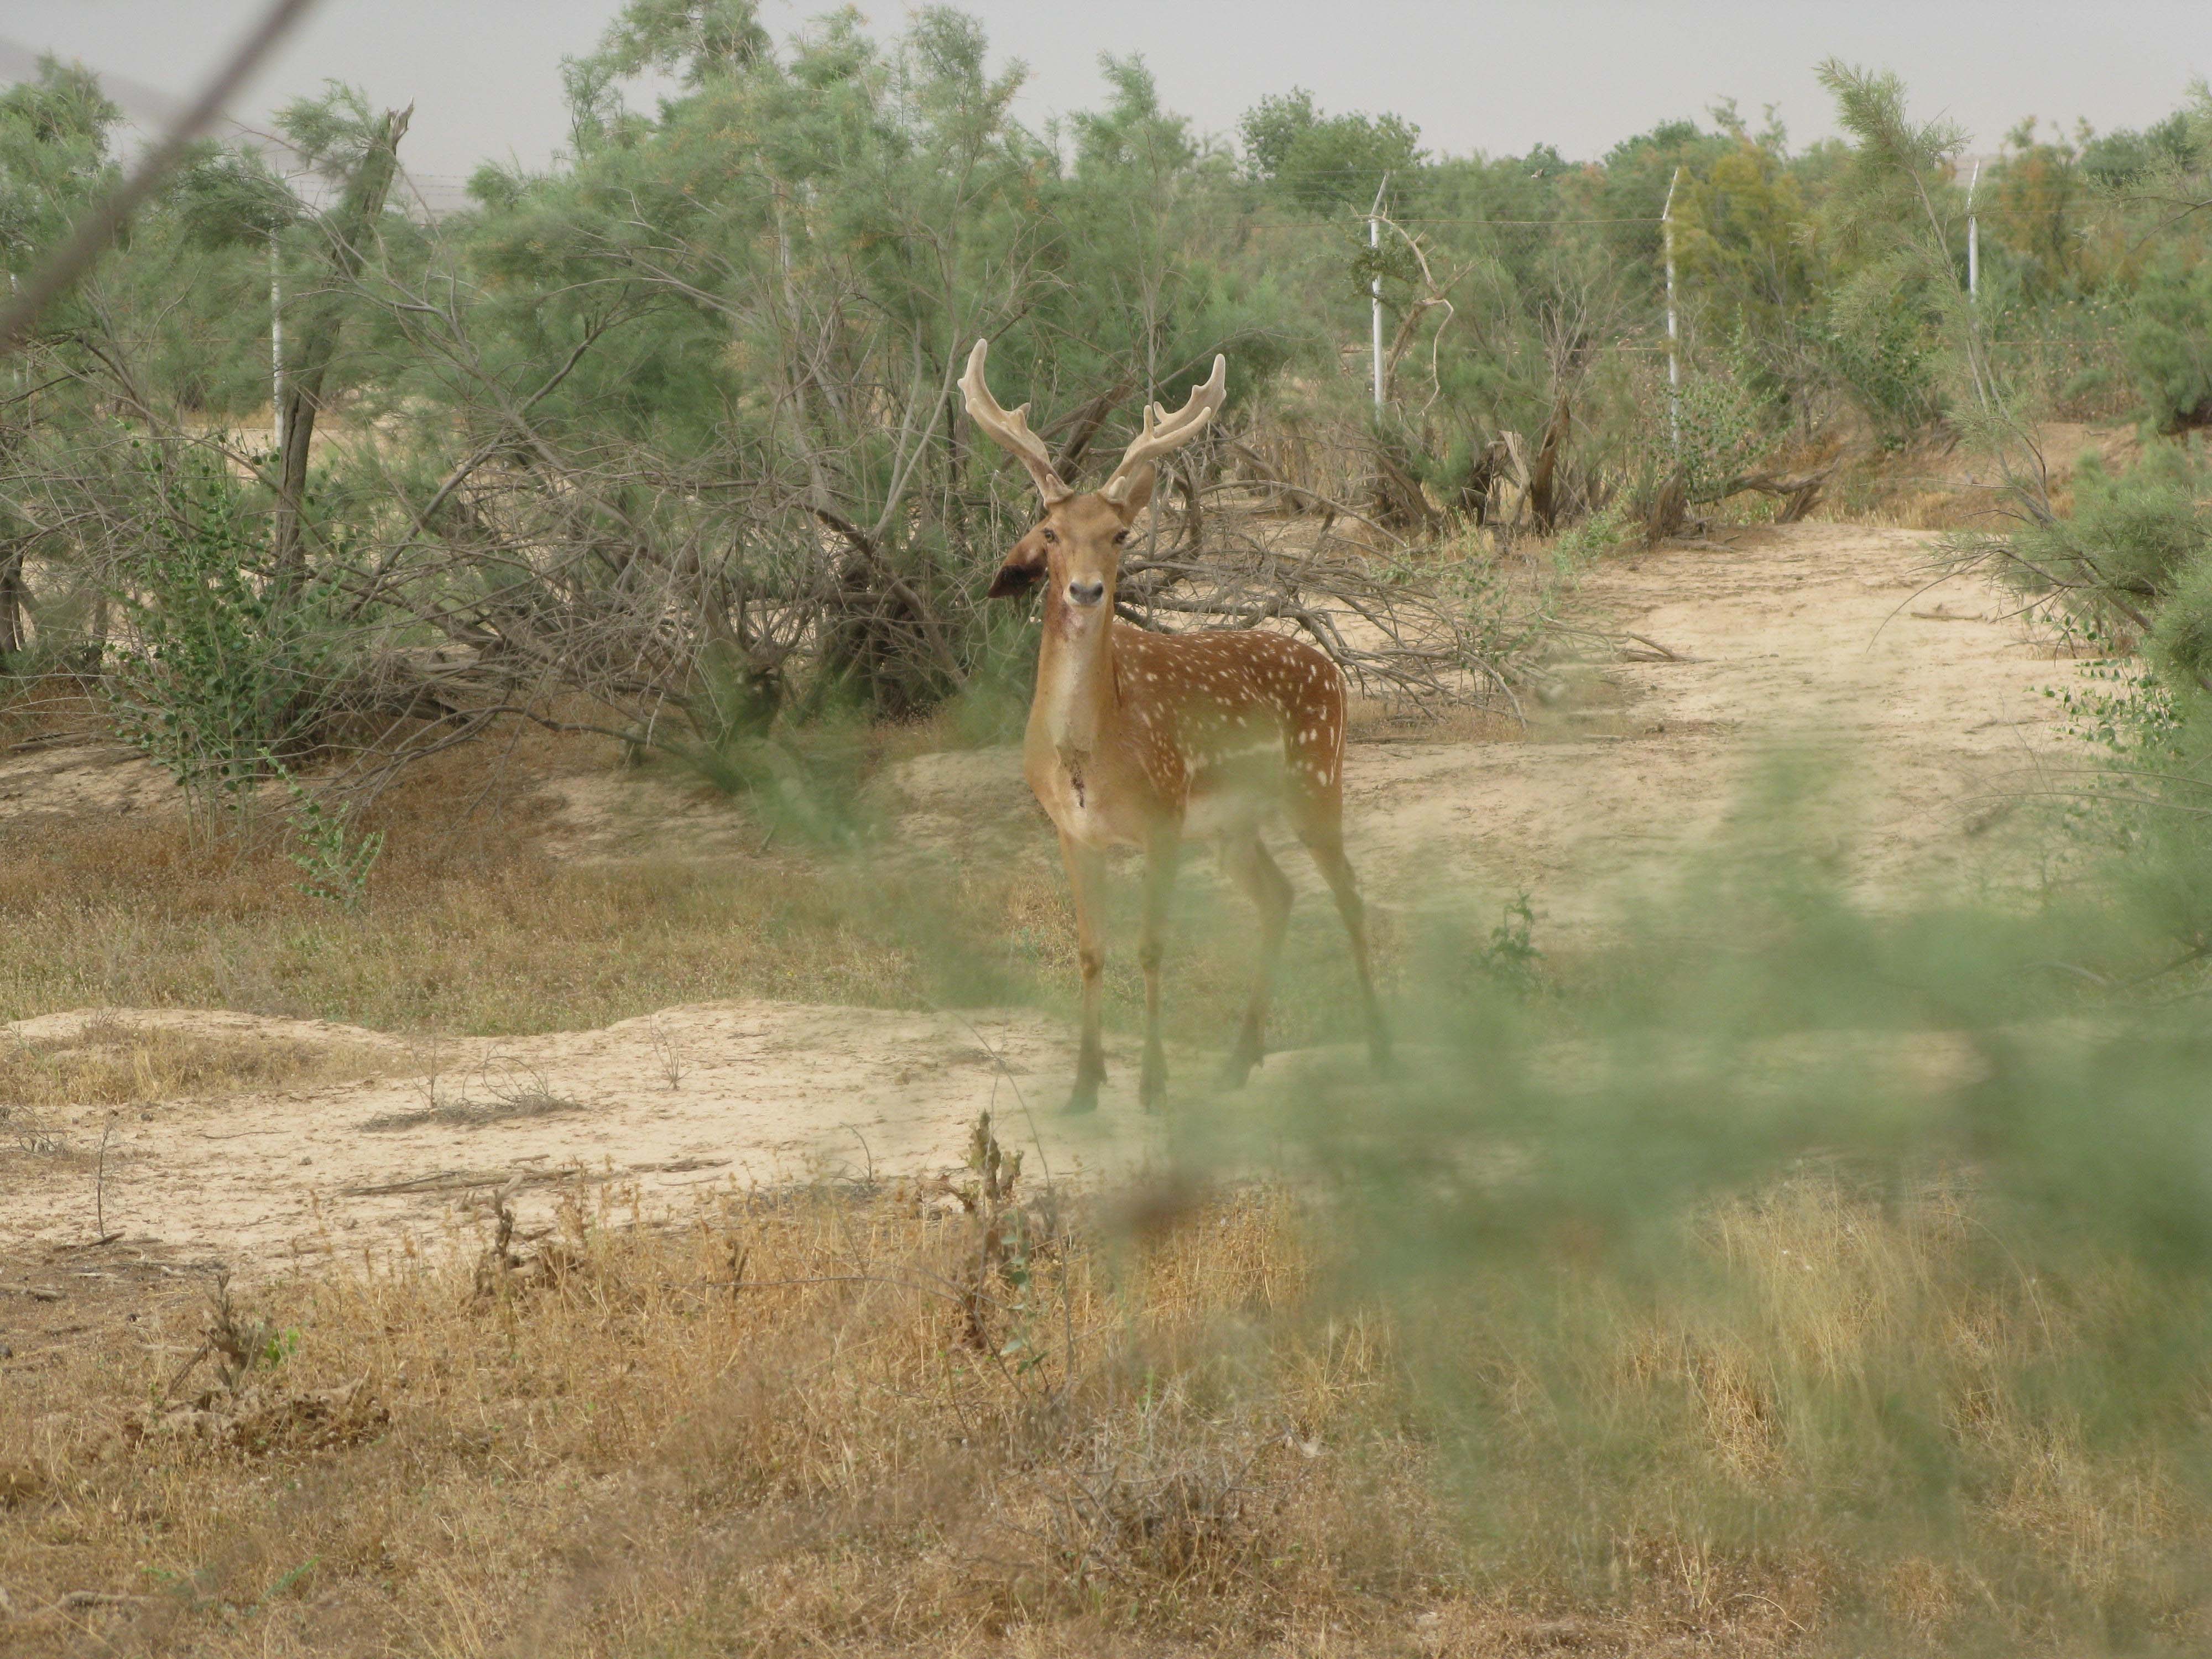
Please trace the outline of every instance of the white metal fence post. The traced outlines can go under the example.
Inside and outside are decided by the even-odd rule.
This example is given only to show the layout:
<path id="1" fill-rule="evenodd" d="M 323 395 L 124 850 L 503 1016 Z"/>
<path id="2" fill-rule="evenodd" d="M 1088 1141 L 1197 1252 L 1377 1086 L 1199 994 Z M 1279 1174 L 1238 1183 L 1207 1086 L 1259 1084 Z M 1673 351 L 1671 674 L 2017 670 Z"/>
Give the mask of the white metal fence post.
<path id="1" fill-rule="evenodd" d="M 284 445 L 284 366 L 280 255 L 278 234 L 273 226 L 270 233 L 270 339 L 272 376 L 272 434 L 274 448 L 281 454 Z"/>
<path id="2" fill-rule="evenodd" d="M 1662 235 L 1665 270 L 1670 442 L 1678 453 L 1680 447 L 1679 334 L 1676 270 L 1672 205 L 1683 169 L 1679 165 L 1671 179 L 1662 213 Z"/>
<path id="3" fill-rule="evenodd" d="M 1371 364 L 1373 401 L 1378 416 L 1383 409 L 1384 397 L 1383 320 L 1378 257 L 1376 269 L 1370 279 L 1371 318 Z M 1386 172 L 1380 184 L 1369 218 L 1370 251 L 1379 255 L 1380 239 L 1379 231 L 1381 210 L 1389 175 Z"/>

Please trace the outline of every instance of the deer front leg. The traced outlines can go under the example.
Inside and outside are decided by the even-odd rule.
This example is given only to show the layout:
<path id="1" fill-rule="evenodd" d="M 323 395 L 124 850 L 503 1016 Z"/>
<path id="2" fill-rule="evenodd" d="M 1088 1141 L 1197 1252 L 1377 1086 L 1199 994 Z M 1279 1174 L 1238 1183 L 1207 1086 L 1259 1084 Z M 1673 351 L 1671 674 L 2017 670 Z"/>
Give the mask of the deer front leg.
<path id="1" fill-rule="evenodd" d="M 1155 1107 L 1165 1093 L 1166 1071 L 1161 1035 L 1161 977 L 1167 913 L 1179 865 L 1180 839 L 1171 829 L 1156 832 L 1147 847 L 1145 898 L 1139 958 L 1145 981 L 1146 1028 L 1139 1098 L 1148 1109 Z"/>
<path id="2" fill-rule="evenodd" d="M 1292 903 L 1293 890 L 1256 835 L 1224 845 L 1224 866 L 1234 882 L 1250 898 L 1259 914 L 1261 926 L 1259 954 L 1247 1008 L 1235 1046 L 1223 1066 L 1222 1082 L 1229 1087 L 1241 1087 L 1264 1056 L 1264 1030 L 1275 966 L 1280 952 Z"/>
<path id="3" fill-rule="evenodd" d="M 1348 938 L 1365 1018 L 1371 1059 L 1378 1070 L 1389 1071 L 1394 1061 L 1391 1039 L 1378 1002 L 1372 979 L 1364 908 L 1352 868 L 1344 853 L 1340 835 L 1331 829 L 1306 835 L 1306 844 L 1336 901 Z"/>
<path id="4" fill-rule="evenodd" d="M 1080 1037 L 1075 1082 L 1068 1109 L 1071 1112 L 1089 1112 L 1097 1109 L 1098 1090 L 1106 1075 L 1101 1033 L 1103 959 L 1103 895 L 1104 858 L 1099 851 L 1081 846 L 1063 834 L 1061 846 L 1076 911 L 1082 991 Z"/>

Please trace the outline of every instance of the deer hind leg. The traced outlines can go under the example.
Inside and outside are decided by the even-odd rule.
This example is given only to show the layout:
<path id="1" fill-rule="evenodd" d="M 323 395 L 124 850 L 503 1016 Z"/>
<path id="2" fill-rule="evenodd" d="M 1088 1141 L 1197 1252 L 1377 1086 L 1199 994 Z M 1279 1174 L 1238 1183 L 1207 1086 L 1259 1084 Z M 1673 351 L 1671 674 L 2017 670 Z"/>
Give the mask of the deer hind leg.
<path id="1" fill-rule="evenodd" d="M 1098 851 L 1080 846 L 1063 835 L 1061 846 L 1076 911 L 1082 991 L 1080 1036 L 1076 1076 L 1068 1110 L 1083 1113 L 1097 1109 L 1098 1090 L 1106 1075 L 1101 1034 L 1103 980 L 1104 963 L 1103 898 L 1104 858 Z"/>
<path id="2" fill-rule="evenodd" d="M 1155 1107 L 1165 1093 L 1166 1069 L 1160 1033 L 1161 978 L 1167 913 L 1179 865 L 1180 842 L 1170 831 L 1155 835 L 1147 848 L 1145 898 L 1139 958 L 1145 981 L 1146 1024 L 1139 1099 L 1148 1109 Z"/>
<path id="3" fill-rule="evenodd" d="M 1260 951 L 1250 996 L 1236 1043 L 1222 1070 L 1223 1083 L 1231 1087 L 1241 1086 L 1264 1056 L 1264 1029 L 1275 968 L 1286 929 L 1292 898 L 1292 886 L 1267 852 L 1256 833 L 1224 842 L 1223 867 L 1255 906 L 1261 921 Z"/>
<path id="4" fill-rule="evenodd" d="M 1340 826 L 1323 819 L 1307 819 L 1300 823 L 1299 835 L 1330 889 L 1348 934 L 1353 963 L 1362 999 L 1371 1059 L 1378 1068 L 1388 1067 L 1391 1060 L 1391 1042 L 1373 985 L 1364 905 L 1353 872 L 1343 848 Z"/>

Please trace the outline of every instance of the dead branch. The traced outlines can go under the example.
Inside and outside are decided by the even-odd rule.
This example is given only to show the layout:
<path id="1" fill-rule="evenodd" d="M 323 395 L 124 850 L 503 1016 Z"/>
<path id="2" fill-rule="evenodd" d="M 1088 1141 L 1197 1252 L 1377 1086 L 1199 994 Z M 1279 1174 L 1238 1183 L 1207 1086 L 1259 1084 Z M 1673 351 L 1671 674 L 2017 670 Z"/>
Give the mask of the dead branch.
<path id="1" fill-rule="evenodd" d="M 1800 522 L 1816 503 L 1820 489 L 1841 464 L 1833 461 L 1825 467 L 1793 477 L 1768 471 L 1739 474 L 1706 491 L 1698 492 L 1692 499 L 1701 503 L 1722 500 L 1740 493 L 1759 493 L 1784 500 L 1785 504 L 1774 520 L 1780 525 Z"/>

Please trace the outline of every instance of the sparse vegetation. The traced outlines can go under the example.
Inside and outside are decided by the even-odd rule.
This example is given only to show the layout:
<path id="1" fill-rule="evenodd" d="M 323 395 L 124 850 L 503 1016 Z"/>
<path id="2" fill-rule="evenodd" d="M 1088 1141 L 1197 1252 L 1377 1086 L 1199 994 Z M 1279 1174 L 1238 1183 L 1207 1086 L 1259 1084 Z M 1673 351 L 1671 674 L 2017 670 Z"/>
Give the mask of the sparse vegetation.
<path id="1" fill-rule="evenodd" d="M 151 543 L 131 561 L 120 606 L 137 648 L 124 653 L 105 684 L 120 734 L 174 777 L 192 807 L 196 824 L 211 828 L 249 808 L 257 782 L 305 752 L 321 748 L 338 668 L 329 591 L 293 592 L 266 567 L 259 528 L 246 514 L 241 492 L 217 462 L 194 450 L 173 457 L 179 477 L 145 478 L 143 487 L 158 502 L 151 509 Z"/>
<path id="2" fill-rule="evenodd" d="M 1850 138 L 1801 149 L 1729 106 L 1626 140 L 1599 161 L 1431 155 L 1408 118 L 1263 100 L 1233 156 L 1164 108 L 1142 63 L 1109 59 L 1104 106 L 1024 131 L 970 21 L 930 8 L 884 39 L 842 14 L 780 46 L 744 0 L 631 0 L 598 51 L 568 65 L 574 149 L 545 173 L 482 169 L 470 212 L 426 223 L 392 200 L 406 118 L 340 88 L 281 118 L 326 189 L 295 192 L 250 153 L 208 146 L 31 343 L 0 416 L 0 661 L 10 756 L 101 731 L 167 770 L 190 810 L 9 818 L 0 873 L 0 1021 L 93 1010 L 0 1037 L 0 1179 L 77 1180 L 92 1235 L 0 1243 L 0 1644 L 15 1652 L 727 1654 L 2196 1653 L 2212 1644 L 2212 1209 L 2202 1118 L 2212 1060 L 2212 568 L 2203 215 L 2211 107 L 2072 143 L 2024 125 L 1979 185 L 1981 295 L 1965 290 L 1960 135 L 1913 118 L 1893 78 L 1827 64 Z M 137 1124 L 390 1075 L 393 1110 L 313 1098 L 316 1129 L 389 1149 L 592 1130 L 600 1097 L 520 1060 L 453 1060 L 456 1039 L 579 1031 L 649 1014 L 632 1077 L 663 1116 L 732 1085 L 660 1010 L 752 997 L 933 1012 L 1071 997 L 1074 931 L 1047 839 L 957 798 L 942 836 L 905 837 L 889 763 L 1015 730 L 1032 646 L 980 589 L 1023 514 L 957 412 L 951 374 L 987 331 L 1069 472 L 1222 348 L 1235 399 L 1128 550 L 1137 621 L 1305 627 L 1362 678 L 1366 734 L 1455 702 L 1519 734 L 1571 638 L 1673 672 L 1698 659 L 1578 613 L 1579 585 L 1721 520 L 1868 510 L 1977 518 L 1954 542 L 2091 667 L 2054 690 L 2085 757 L 2037 780 L 2072 810 L 2023 830 L 2044 878 L 1990 896 L 1960 856 L 1927 891 L 1851 885 L 1821 769 L 1777 765 L 1658 896 L 1561 945 L 1540 889 L 1422 868 L 1417 902 L 1377 910 L 1379 964 L 1405 1053 L 1387 1077 L 1334 1064 L 1358 1017 L 1341 953 L 1293 951 L 1275 1003 L 1282 1058 L 1256 1097 L 1179 1093 L 1127 1177 L 1068 1179 L 1018 1134 L 1035 1091 L 971 1027 L 993 1102 L 941 1172 L 862 1152 L 854 1179 L 693 1187 L 674 1216 L 573 1152 L 342 1188 L 301 1180 L 302 1235 L 239 1271 L 109 1230 Z M 115 111 L 77 71 L 0 92 L 0 259 L 24 270 L 113 173 Z M 555 842 L 547 793 L 616 767 L 734 835 L 710 857 L 584 857 Z M 1249 940 L 1196 897 L 1181 909 L 1169 1038 L 1214 1048 L 1245 993 Z M 270 248 L 298 309 L 281 441 L 258 447 Z M 325 1197 L 382 1201 L 426 1182 L 454 1199 L 438 1234 L 350 1232 Z M 2043 432 L 2056 416 L 2135 422 L 2130 459 L 2054 467 Z M 348 1022 L 371 1034 L 230 1036 L 169 1016 L 195 1007 Z M 1389 313 L 1381 412 L 1339 355 L 1379 284 Z M 1657 210 L 1674 191 L 1683 376 L 1669 397 Z M 1911 495 L 1955 446 L 1996 480 Z M 1128 952 L 1109 969 L 1112 1017 L 1142 1006 Z M 651 114 L 623 93 L 647 68 L 671 83 Z"/>

